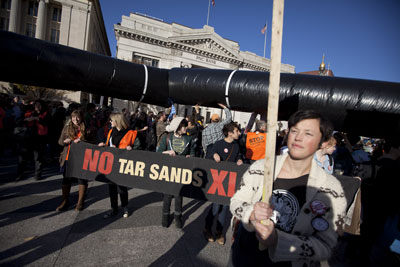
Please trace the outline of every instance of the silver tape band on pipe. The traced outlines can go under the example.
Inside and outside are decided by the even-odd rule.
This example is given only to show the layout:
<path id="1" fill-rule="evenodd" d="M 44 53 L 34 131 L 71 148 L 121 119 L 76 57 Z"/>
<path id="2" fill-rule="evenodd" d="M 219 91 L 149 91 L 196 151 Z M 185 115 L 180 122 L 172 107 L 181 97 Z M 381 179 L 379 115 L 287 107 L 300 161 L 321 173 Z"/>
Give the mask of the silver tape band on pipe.
<path id="1" fill-rule="evenodd" d="M 143 92 L 141 97 L 139 101 L 139 102 L 143 102 L 142 101 L 144 98 L 146 93 L 148 81 L 148 71 L 147 66 L 143 64 L 145 72 L 145 80 Z"/>
<path id="2" fill-rule="evenodd" d="M 229 99 L 229 87 L 231 79 L 234 74 L 237 70 L 233 70 L 230 75 L 227 81 L 225 91 L 226 104 L 228 108 L 230 108 Z"/>

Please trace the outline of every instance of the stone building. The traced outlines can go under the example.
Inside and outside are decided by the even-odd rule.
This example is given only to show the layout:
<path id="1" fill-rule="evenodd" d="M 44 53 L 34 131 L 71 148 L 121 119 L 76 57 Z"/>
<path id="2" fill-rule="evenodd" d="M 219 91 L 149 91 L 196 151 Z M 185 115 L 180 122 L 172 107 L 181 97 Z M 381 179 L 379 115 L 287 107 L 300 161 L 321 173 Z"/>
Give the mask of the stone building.
<path id="1" fill-rule="evenodd" d="M 32 37 L 84 50 L 103 55 L 111 56 L 111 53 L 105 27 L 99 0 L 0 0 L 0 29 L 5 30 Z M 87 101 L 92 101 L 92 96 L 84 92 L 72 92 L 67 94 L 69 99 L 76 102 Z M 95 96 L 95 98 L 100 98 L 100 96 Z"/>
<path id="2" fill-rule="evenodd" d="M 122 16 L 122 21 L 113 27 L 117 41 L 117 48 L 116 57 L 120 59 L 156 67 L 169 69 L 177 67 L 190 68 L 237 69 L 242 70 L 269 71 L 270 67 L 270 59 L 265 58 L 248 51 L 241 51 L 238 43 L 234 41 L 223 38 L 214 31 L 214 28 L 206 25 L 200 29 L 195 29 L 175 23 L 167 23 L 160 19 L 137 13 L 130 13 L 130 16 Z M 247 122 L 251 114 L 242 112 L 233 112 L 233 120 L 238 122 L 244 127 Z M 212 113 L 221 113 L 222 111 L 218 109 L 208 108 L 202 108 L 202 114 L 207 121 Z M 290 73 L 295 73 L 295 67 L 288 64 L 281 64 L 281 72 Z M 178 106 L 178 112 L 183 115 L 191 113 L 191 106 Z"/>

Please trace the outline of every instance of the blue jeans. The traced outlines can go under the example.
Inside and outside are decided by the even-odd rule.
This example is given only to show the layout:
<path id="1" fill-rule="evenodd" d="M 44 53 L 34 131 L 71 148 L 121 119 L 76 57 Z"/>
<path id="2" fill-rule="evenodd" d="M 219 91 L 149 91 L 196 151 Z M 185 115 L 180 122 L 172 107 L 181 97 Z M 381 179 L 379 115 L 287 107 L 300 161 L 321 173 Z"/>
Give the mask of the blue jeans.
<path id="1" fill-rule="evenodd" d="M 228 208 L 228 206 L 226 206 L 219 204 L 213 203 L 211 208 L 206 218 L 206 223 L 205 228 L 211 231 L 211 229 L 213 225 L 214 218 L 218 215 L 217 221 L 216 232 L 222 232 L 225 223 L 225 219 Z"/>

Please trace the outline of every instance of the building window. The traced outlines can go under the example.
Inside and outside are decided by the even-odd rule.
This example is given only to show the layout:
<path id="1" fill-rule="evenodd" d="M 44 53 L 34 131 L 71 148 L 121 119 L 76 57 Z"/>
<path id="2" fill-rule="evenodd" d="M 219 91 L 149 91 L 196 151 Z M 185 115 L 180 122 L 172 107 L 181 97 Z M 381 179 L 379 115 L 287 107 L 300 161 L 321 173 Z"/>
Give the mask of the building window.
<path id="1" fill-rule="evenodd" d="M 61 11 L 62 9 L 58 7 L 54 7 L 53 9 L 53 13 L 52 20 L 57 22 L 61 22 Z"/>
<path id="2" fill-rule="evenodd" d="M 10 10 L 11 8 L 11 0 L 1 0 L 1 8 L 3 9 Z"/>
<path id="3" fill-rule="evenodd" d="M 36 25 L 34 24 L 27 23 L 26 26 L 26 35 L 30 37 L 35 37 L 36 29 Z"/>
<path id="4" fill-rule="evenodd" d="M 206 114 L 206 118 L 204 122 L 205 123 L 209 123 L 210 121 L 211 115 L 209 111 L 207 111 Z"/>
<path id="5" fill-rule="evenodd" d="M 137 55 L 133 55 L 132 63 L 133 62 L 139 64 L 143 64 L 147 66 L 158 67 L 159 65 L 159 60 L 150 58 L 144 57 Z"/>
<path id="6" fill-rule="evenodd" d="M 55 29 L 51 29 L 51 34 L 50 41 L 53 43 L 57 43 L 58 45 L 59 41 L 60 30 Z"/>
<path id="7" fill-rule="evenodd" d="M 38 2 L 36 1 L 29 1 L 28 11 L 28 15 L 33 16 L 37 16 L 38 12 Z"/>
<path id="8" fill-rule="evenodd" d="M 5 30 L 7 31 L 9 27 L 9 20 L 8 18 L 0 17 L 0 30 Z"/>

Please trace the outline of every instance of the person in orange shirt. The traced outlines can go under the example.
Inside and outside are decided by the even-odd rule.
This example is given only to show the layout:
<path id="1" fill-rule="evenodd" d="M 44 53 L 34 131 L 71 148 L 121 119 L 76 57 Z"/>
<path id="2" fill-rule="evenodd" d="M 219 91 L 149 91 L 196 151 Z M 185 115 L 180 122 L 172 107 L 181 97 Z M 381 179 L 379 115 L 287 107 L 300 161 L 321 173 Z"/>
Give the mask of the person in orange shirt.
<path id="1" fill-rule="evenodd" d="M 24 115 L 24 125 L 26 126 L 29 133 L 24 136 L 24 144 L 22 145 L 21 152 L 18 158 L 17 176 L 17 180 L 20 180 L 24 174 L 28 156 L 31 154 L 33 154 L 35 168 L 34 177 L 37 180 L 41 180 L 42 176 L 43 166 L 45 161 L 46 147 L 48 140 L 48 132 L 51 118 L 46 102 L 40 100 L 36 100 L 34 106 L 34 110 L 28 110 Z"/>
<path id="2" fill-rule="evenodd" d="M 132 149 L 136 150 L 140 148 L 140 142 L 137 136 L 137 131 L 131 130 L 128 127 L 128 123 L 122 113 L 112 113 L 110 116 L 111 129 L 108 133 L 106 140 L 106 143 L 102 142 L 97 145 L 102 146 L 106 146 L 115 147 L 121 149 L 132 150 Z M 118 193 L 119 193 L 121 202 L 121 206 L 123 209 L 123 217 L 126 218 L 129 216 L 128 203 L 128 191 L 127 187 L 118 185 L 114 183 L 108 183 L 111 205 L 112 210 L 104 215 L 104 219 L 106 219 L 116 215 L 118 212 Z"/>
<path id="3" fill-rule="evenodd" d="M 255 132 L 248 132 L 246 136 L 241 140 L 245 140 L 245 150 L 246 148 L 245 158 L 250 162 L 248 163 L 252 163 L 257 160 L 261 159 L 265 157 L 266 137 L 267 125 L 265 121 L 263 120 L 258 120 L 256 123 L 256 128 Z"/>
<path id="4" fill-rule="evenodd" d="M 60 166 L 63 170 L 62 191 L 62 201 L 60 205 L 55 209 L 58 211 L 63 211 L 68 209 L 69 205 L 69 197 L 72 183 L 77 181 L 79 184 L 79 193 L 78 202 L 76 206 L 75 210 L 79 211 L 83 210 L 84 200 L 84 196 L 88 186 L 87 180 L 79 179 L 70 177 L 66 177 L 66 168 L 69 156 L 70 147 L 71 143 L 77 143 L 85 140 L 86 134 L 85 135 L 86 127 L 84 121 L 84 116 L 82 111 L 78 110 L 74 110 L 71 114 L 71 119 L 65 126 L 62 131 L 58 141 L 59 146 L 60 145 L 65 147 L 60 155 Z"/>

